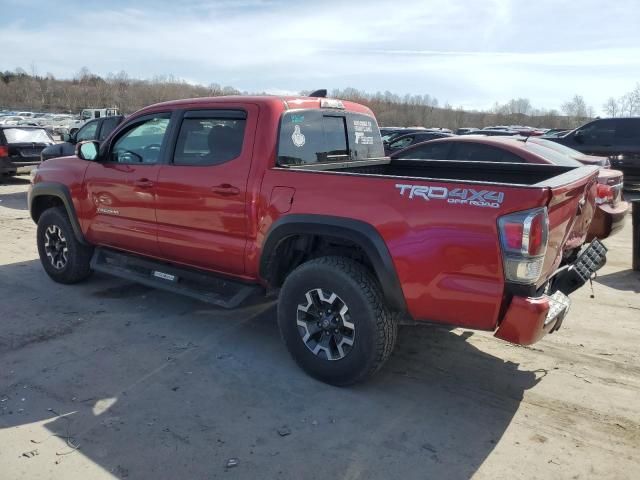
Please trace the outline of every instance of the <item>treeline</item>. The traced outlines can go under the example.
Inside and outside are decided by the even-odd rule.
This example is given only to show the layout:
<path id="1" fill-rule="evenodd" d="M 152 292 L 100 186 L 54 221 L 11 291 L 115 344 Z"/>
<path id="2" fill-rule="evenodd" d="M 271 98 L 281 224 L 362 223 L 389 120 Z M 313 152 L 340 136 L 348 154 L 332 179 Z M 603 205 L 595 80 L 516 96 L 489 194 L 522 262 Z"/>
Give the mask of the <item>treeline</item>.
<path id="1" fill-rule="evenodd" d="M 163 101 L 184 98 L 241 94 L 248 94 L 231 87 L 212 83 L 207 86 L 191 84 L 173 77 L 156 77 L 150 80 L 132 79 L 125 71 L 104 76 L 96 75 L 84 67 L 71 79 L 57 79 L 52 74 L 38 75 L 34 68 L 31 74 L 22 69 L 0 72 L 0 108 L 20 110 L 77 113 L 84 107 L 118 107 L 122 113 L 131 113 L 147 105 Z M 536 109 L 527 98 L 514 99 L 504 104 L 496 103 L 490 111 L 471 111 L 445 104 L 441 105 L 437 99 L 428 95 L 411 95 L 399 96 L 388 91 L 371 94 L 352 88 L 330 91 L 332 97 L 355 101 L 368 105 L 375 113 L 381 126 L 415 126 L 455 128 L 464 127 L 482 127 L 492 125 L 527 125 L 535 127 L 560 128 L 570 128 L 583 123 L 594 116 L 593 108 L 587 106 L 583 98 L 577 95 L 562 106 L 562 111 Z M 640 109 L 640 84 L 637 89 Z"/>
<path id="2" fill-rule="evenodd" d="M 389 126 L 412 126 L 441 127 L 454 129 L 464 127 L 479 127 L 502 125 L 523 125 L 535 127 L 558 128 L 572 128 L 585 122 L 593 116 L 593 109 L 588 108 L 585 112 L 567 108 L 565 116 L 556 110 L 543 110 L 534 108 L 529 100 L 525 98 L 514 99 L 504 104 L 496 103 L 490 111 L 475 111 L 465 110 L 461 107 L 454 107 L 449 104 L 440 105 L 437 99 L 428 95 L 411 95 L 399 96 L 390 92 L 368 94 L 352 88 L 330 91 L 332 97 L 350 100 L 367 105 L 374 111 L 380 125 Z M 583 101 L 581 97 L 576 97 Z"/>
<path id="3" fill-rule="evenodd" d="M 11 72 L 0 73 L 0 108 L 19 110 L 71 113 L 78 113 L 81 109 L 89 107 L 118 107 L 122 113 L 131 113 L 150 104 L 182 98 L 229 95 L 242 93 L 234 88 L 213 83 L 208 86 L 192 85 L 172 77 L 157 77 L 150 80 L 131 79 L 125 71 L 103 77 L 92 73 L 84 67 L 70 80 L 56 79 L 51 73 L 44 76 L 28 73 L 21 69 Z"/>
<path id="4" fill-rule="evenodd" d="M 637 83 L 633 90 L 623 95 L 617 99 L 611 96 L 603 106 L 603 109 L 609 117 L 636 116 L 640 116 L 640 83 Z"/>

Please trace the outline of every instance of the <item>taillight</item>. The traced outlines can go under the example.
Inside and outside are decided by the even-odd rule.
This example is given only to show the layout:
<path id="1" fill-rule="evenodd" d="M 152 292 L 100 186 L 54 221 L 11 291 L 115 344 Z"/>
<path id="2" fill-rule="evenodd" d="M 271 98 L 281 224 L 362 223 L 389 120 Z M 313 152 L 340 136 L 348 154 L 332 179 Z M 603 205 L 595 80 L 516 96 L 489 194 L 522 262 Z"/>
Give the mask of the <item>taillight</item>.
<path id="1" fill-rule="evenodd" d="M 602 184 L 598 183 L 597 187 L 596 198 L 596 203 L 601 204 L 605 203 L 612 202 L 614 198 L 614 190 L 610 185 Z"/>
<path id="2" fill-rule="evenodd" d="M 498 223 L 503 259 L 504 271 L 506 280 L 517 283 L 531 284 L 537 282 L 541 274 L 547 246 L 549 226 L 547 208 L 542 208 L 518 212 L 499 217 Z"/>
<path id="3" fill-rule="evenodd" d="M 9 155 L 8 146 L 0 146 L 0 157 L 8 157 Z"/>

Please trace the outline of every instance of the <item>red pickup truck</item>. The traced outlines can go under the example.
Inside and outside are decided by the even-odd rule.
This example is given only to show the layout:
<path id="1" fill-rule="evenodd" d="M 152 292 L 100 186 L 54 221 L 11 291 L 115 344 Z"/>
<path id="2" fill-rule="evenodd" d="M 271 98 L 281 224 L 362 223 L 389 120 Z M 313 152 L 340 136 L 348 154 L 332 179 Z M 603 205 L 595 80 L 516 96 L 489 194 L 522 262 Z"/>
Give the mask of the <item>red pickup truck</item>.
<path id="1" fill-rule="evenodd" d="M 278 324 L 289 352 L 306 372 L 330 384 L 345 385 L 362 380 L 380 368 L 393 350 L 398 323 L 432 322 L 491 331 L 498 337 L 517 344 L 528 344 L 559 328 L 570 304 L 567 295 L 579 287 L 605 262 L 606 249 L 596 239 L 572 265 L 560 267 L 563 247 L 573 228 L 588 226 L 593 213 L 598 168 L 401 159 L 387 158 L 373 112 L 364 106 L 332 98 L 249 96 L 181 100 L 149 106 L 129 117 L 104 142 L 81 142 L 74 156 L 44 161 L 32 177 L 28 207 L 37 227 L 37 244 L 44 269 L 55 282 L 78 283 L 96 270 L 180 293 L 231 309 L 257 293 L 278 295 Z"/>

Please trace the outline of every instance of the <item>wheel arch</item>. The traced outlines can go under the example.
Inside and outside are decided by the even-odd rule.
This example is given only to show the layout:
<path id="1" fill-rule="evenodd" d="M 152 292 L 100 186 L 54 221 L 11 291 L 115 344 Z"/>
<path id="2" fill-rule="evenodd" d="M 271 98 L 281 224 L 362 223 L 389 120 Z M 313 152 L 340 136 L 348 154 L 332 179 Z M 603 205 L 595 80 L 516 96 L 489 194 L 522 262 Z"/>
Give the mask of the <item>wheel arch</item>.
<path id="1" fill-rule="evenodd" d="M 52 182 L 42 182 L 31 186 L 28 197 L 28 206 L 31 217 L 36 224 L 40 217 L 45 210 L 56 207 L 63 207 L 66 212 L 72 226 L 76 240 L 85 245 L 89 245 L 82 232 L 69 189 L 66 185 Z"/>
<path id="2" fill-rule="evenodd" d="M 305 214 L 292 214 L 279 218 L 270 228 L 263 243 L 259 269 L 260 276 L 269 286 L 279 286 L 285 278 L 279 278 L 279 266 L 284 260 L 278 257 L 279 248 L 288 240 L 299 238 L 323 238 L 340 239 L 358 248 L 365 256 L 375 276 L 379 283 L 386 301 L 391 309 L 400 312 L 407 312 L 407 307 L 398 276 L 390 253 L 381 235 L 371 224 L 358 220 L 332 216 Z"/>

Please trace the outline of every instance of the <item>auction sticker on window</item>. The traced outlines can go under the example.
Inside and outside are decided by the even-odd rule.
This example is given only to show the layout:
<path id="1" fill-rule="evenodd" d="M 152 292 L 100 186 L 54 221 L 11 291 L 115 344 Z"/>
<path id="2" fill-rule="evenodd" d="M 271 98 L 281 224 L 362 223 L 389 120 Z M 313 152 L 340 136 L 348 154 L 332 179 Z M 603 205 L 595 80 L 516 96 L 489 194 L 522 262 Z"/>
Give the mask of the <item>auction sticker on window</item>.
<path id="1" fill-rule="evenodd" d="M 372 134 L 373 132 L 373 126 L 371 121 L 367 120 L 353 120 L 353 123 L 355 135 L 355 143 L 358 144 L 368 145 L 372 145 L 374 138 Z"/>
<path id="2" fill-rule="evenodd" d="M 294 130 L 294 131 L 291 137 L 294 145 L 297 147 L 301 147 L 305 145 L 306 141 L 306 139 L 303 133 L 302 133 L 299 125 L 295 125 Z"/>

